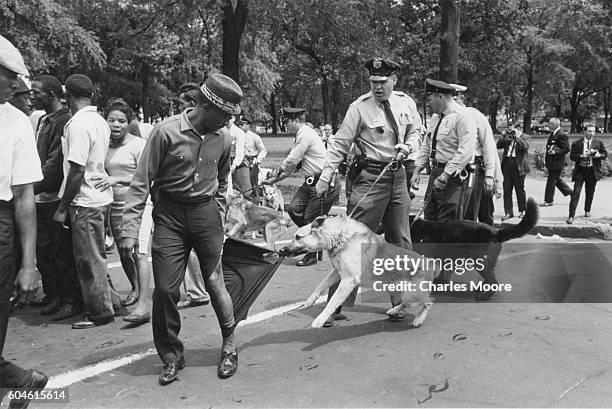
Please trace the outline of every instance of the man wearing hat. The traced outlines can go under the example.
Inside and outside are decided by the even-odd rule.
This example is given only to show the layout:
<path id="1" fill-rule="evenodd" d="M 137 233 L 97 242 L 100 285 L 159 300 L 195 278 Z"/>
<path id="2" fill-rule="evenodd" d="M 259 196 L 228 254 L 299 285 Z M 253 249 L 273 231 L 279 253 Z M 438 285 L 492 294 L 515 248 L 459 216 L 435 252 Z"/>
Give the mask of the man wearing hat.
<path id="1" fill-rule="evenodd" d="M 32 104 L 30 98 L 30 89 L 27 85 L 22 78 L 18 77 L 17 80 L 18 84 L 17 88 L 14 93 L 13 97 L 11 98 L 10 103 L 29 117 L 33 112 Z"/>
<path id="2" fill-rule="evenodd" d="M 411 203 L 403 161 L 418 148 L 421 124 L 421 119 L 413 99 L 401 91 L 394 91 L 400 66 L 393 61 L 380 58 L 371 58 L 365 65 L 369 72 L 371 91 L 360 97 L 350 105 L 343 122 L 335 135 L 334 144 L 329 147 L 322 175 L 317 186 L 318 194 L 323 195 L 327 191 L 333 174 L 348 153 L 354 143 L 356 154 L 359 158 L 360 168 L 354 178 L 347 206 L 347 213 L 353 218 L 365 224 L 373 231 L 377 232 L 382 224 L 386 241 L 407 249 L 412 248 L 409 226 L 409 215 Z M 396 305 L 402 301 L 392 299 L 392 304 Z M 388 169 L 381 175 L 388 164 Z"/>
<path id="3" fill-rule="evenodd" d="M 104 165 L 110 138 L 110 129 L 105 119 L 98 114 L 96 106 L 92 105 L 94 86 L 89 77 L 81 74 L 73 74 L 66 79 L 66 100 L 73 115 L 64 126 L 64 137 L 62 141 L 64 178 L 58 195 L 61 199 L 53 217 L 54 221 L 72 232 L 73 252 L 77 274 L 80 282 L 86 316 L 84 320 L 72 324 L 72 329 L 87 329 L 107 324 L 114 321 L 114 315 L 122 310 L 119 296 L 110 285 L 107 276 L 105 244 L 105 219 L 108 207 L 113 200 L 112 190 L 99 190 L 95 186 L 99 180 L 108 177 Z"/>
<path id="4" fill-rule="evenodd" d="M 231 136 L 232 143 L 232 147 L 230 171 L 232 172 L 232 187 L 239 191 L 247 200 L 252 200 L 252 188 L 250 180 L 250 170 L 245 161 L 245 152 L 246 136 L 244 131 L 236 124 L 236 116 L 232 116 L 232 117 L 226 126 L 228 134 Z"/>
<path id="5" fill-rule="evenodd" d="M 426 89 L 428 105 L 435 114 L 430 122 L 433 132 L 429 132 L 416 160 L 411 183 L 414 188 L 418 187 L 421 172 L 429 161 L 431 165 L 431 171 L 426 193 L 426 206 L 424 212 L 425 219 L 442 221 L 459 219 L 463 217 L 462 197 L 468 184 L 468 172 L 465 167 L 473 161 L 477 137 L 477 131 L 471 114 L 453 99 L 455 88 L 442 81 L 426 79 Z"/>
<path id="6" fill-rule="evenodd" d="M 58 193 L 63 180 L 63 170 L 62 137 L 64 133 L 64 127 L 71 117 L 70 111 L 62 105 L 61 99 L 64 94 L 61 83 L 55 76 L 41 75 L 32 80 L 32 99 L 34 107 L 38 110 L 43 110 L 46 114 L 40 119 L 36 132 L 36 142 L 44 179 L 33 186 L 36 196 L 37 222 L 37 257 L 38 267 L 42 275 L 45 297 L 40 304 L 42 306 L 41 315 L 53 315 L 50 319 L 57 321 L 79 314 L 82 310 L 81 291 L 75 268 L 71 230 L 65 229 L 53 222 L 53 216 L 59 205 Z"/>
<path id="7" fill-rule="evenodd" d="M 324 194 L 327 190 L 333 173 L 349 152 L 351 145 L 355 143 L 357 153 L 364 156 L 362 170 L 355 178 L 347 205 L 347 211 L 355 219 L 364 223 L 373 231 L 378 231 L 382 222 L 387 241 L 411 250 L 411 242 L 408 217 L 411 203 L 402 161 L 419 146 L 421 120 L 414 100 L 403 92 L 393 90 L 397 80 L 396 71 L 401 67 L 393 61 L 379 58 L 372 58 L 365 65 L 370 74 L 371 91 L 355 100 L 349 108 L 342 124 L 336 134 L 334 144 L 329 147 L 321 179 L 317 185 L 317 193 Z M 390 167 L 374 186 L 374 182 L 389 163 Z"/>
<path id="8" fill-rule="evenodd" d="M 247 117 L 242 114 L 237 122 L 239 127 L 245 133 L 244 162 L 250 171 L 250 183 L 254 190 L 255 202 L 259 205 L 260 199 L 260 194 L 258 184 L 259 166 L 267 155 L 267 151 L 260 136 L 251 130 L 252 121 Z"/>
<path id="9" fill-rule="evenodd" d="M 290 152 L 279 169 L 273 170 L 273 176 L 263 183 L 272 184 L 285 178 L 295 172 L 300 171 L 305 178 L 303 183 L 293 197 L 288 207 L 288 214 L 297 226 L 301 227 L 310 223 L 317 217 L 328 213 L 339 194 L 340 189 L 336 184 L 326 198 L 318 198 L 315 186 L 321 175 L 326 153 L 325 145 L 314 129 L 305 123 L 305 117 L 306 109 L 294 107 L 285 107 L 281 109 L 286 122 L 286 128 L 288 133 L 295 133 L 295 142 Z M 302 260 L 298 261 L 297 266 L 309 266 L 317 263 L 317 253 L 307 253 Z"/>
<path id="10" fill-rule="evenodd" d="M 488 120 L 480 111 L 472 107 L 466 107 L 465 102 L 465 94 L 467 87 L 456 84 L 448 84 L 455 89 L 455 101 L 460 105 L 466 108 L 469 114 L 471 114 L 476 126 L 477 134 L 476 147 L 474 161 L 474 170 L 472 186 L 471 188 L 466 189 L 466 195 L 463 199 L 466 204 L 463 216 L 464 219 L 469 220 L 478 221 L 480 209 L 481 199 L 483 195 L 492 196 L 495 186 L 494 176 L 495 176 L 496 161 L 499 161 L 493 132 Z"/>
<path id="11" fill-rule="evenodd" d="M 205 283 L 217 316 L 223 339 L 222 352 L 216 374 L 221 378 L 228 378 L 237 371 L 238 357 L 234 343 L 235 324 L 231 299 L 225 287 L 220 259 L 224 236 L 223 223 L 226 206 L 226 193 L 230 168 L 231 140 L 225 128 L 231 117 L 240 113 L 241 89 L 232 79 L 221 74 L 211 74 L 201 86 L 202 96 L 195 107 L 166 119 L 155 127 L 150 136 L 130 186 L 123 216 L 123 239 L 119 246 L 121 251 L 131 253 L 137 241 L 142 215 L 150 190 L 154 199 L 153 219 L 155 224 L 152 242 L 153 268 L 155 287 L 153 294 L 153 335 L 157 352 L 164 364 L 159 379 L 160 385 L 167 385 L 175 380 L 179 371 L 184 367 L 183 345 L 178 336 L 181 326 L 180 315 L 176 305 L 180 297 L 180 285 L 183 280 L 190 250 L 195 249 Z"/>
<path id="12" fill-rule="evenodd" d="M 0 401 L 7 390 L 20 388 L 35 389 L 44 389 L 48 379 L 43 373 L 36 371 L 28 371 L 11 362 L 5 360 L 2 355 L 8 327 L 9 315 L 13 302 L 22 305 L 30 301 L 37 289 L 40 276 L 37 270 L 35 249 L 36 237 L 36 219 L 33 184 L 43 178 L 34 140 L 33 130 L 27 117 L 8 102 L 17 86 L 17 74 L 29 75 L 20 52 L 4 37 L 0 35 L 0 117 L 1 121 L 0 138 L 2 145 L 0 152 Z M 26 408 L 30 400 L 18 402 L 13 400 L 10 407 Z M 16 249 L 19 244 L 21 251 L 20 269 L 16 272 Z M 16 243 L 16 234 L 19 230 L 19 243 Z M 15 300 L 11 299 L 15 290 L 17 296 Z"/>

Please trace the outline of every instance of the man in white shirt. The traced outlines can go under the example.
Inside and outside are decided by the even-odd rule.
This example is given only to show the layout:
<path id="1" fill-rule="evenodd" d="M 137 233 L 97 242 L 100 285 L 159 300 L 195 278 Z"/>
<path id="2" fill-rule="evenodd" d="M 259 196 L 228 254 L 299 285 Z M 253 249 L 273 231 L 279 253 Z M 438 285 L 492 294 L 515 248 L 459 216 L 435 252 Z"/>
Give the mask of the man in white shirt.
<path id="1" fill-rule="evenodd" d="M 37 288 L 40 276 L 36 268 L 36 218 L 33 183 L 42 180 L 40 162 L 36 149 L 33 130 L 26 115 L 7 102 L 17 87 L 17 74 L 29 75 L 20 52 L 7 40 L 0 35 L 0 124 L 0 138 L 2 145 L 0 152 L 0 401 L 8 389 L 24 388 L 30 390 L 44 388 L 48 379 L 43 373 L 36 371 L 27 371 L 3 358 L 2 354 L 7 333 L 9 315 L 12 301 L 22 305 L 31 301 Z M 20 269 L 16 272 L 17 262 L 15 236 L 18 231 L 21 251 Z M 11 402 L 11 407 L 27 408 L 28 402 Z M 14 291 L 18 292 L 16 300 L 11 299 Z"/>
<path id="2" fill-rule="evenodd" d="M 232 141 L 232 160 L 230 168 L 232 175 L 232 182 L 235 188 L 248 200 L 252 200 L 252 193 L 249 168 L 244 164 L 245 156 L 245 152 L 246 136 L 245 132 L 238 127 L 235 122 L 235 117 L 232 118 L 226 127 L 226 131 L 230 134 Z"/>
<path id="3" fill-rule="evenodd" d="M 243 163 L 249 170 L 251 187 L 254 187 L 255 202 L 259 204 L 260 200 L 260 195 L 259 188 L 255 187 L 258 185 L 259 166 L 267 155 L 267 151 L 260 136 L 250 129 L 252 123 L 250 119 L 243 115 L 242 115 L 238 122 L 239 127 L 245 134 L 245 150 Z"/>
<path id="4" fill-rule="evenodd" d="M 58 196 L 62 199 L 54 216 L 56 222 L 67 225 L 68 219 L 72 231 L 74 260 L 81 285 L 85 310 L 87 316 L 84 321 L 73 323 L 73 329 L 85 329 L 114 322 L 114 306 L 120 306 L 120 302 L 113 302 L 111 298 L 111 289 L 107 280 L 105 242 L 105 217 L 108 205 L 113 201 L 112 189 L 99 190 L 94 187 L 97 181 L 107 177 L 104 164 L 110 137 L 110 129 L 106 121 L 98 114 L 95 106 L 90 105 L 94 90 L 93 84 L 87 76 L 75 73 L 66 80 L 66 98 L 73 115 L 65 126 L 62 144 L 64 159 L 64 179 Z"/>

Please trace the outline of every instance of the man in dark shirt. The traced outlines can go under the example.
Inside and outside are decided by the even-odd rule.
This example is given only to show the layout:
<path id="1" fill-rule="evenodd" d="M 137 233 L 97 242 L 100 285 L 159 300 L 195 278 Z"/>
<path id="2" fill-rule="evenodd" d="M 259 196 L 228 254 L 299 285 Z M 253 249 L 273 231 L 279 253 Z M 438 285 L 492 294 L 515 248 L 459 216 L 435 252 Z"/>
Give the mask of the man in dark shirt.
<path id="1" fill-rule="evenodd" d="M 76 273 L 72 249 L 72 238 L 70 230 L 64 229 L 53 221 L 53 215 L 57 209 L 59 202 L 58 194 L 63 178 L 63 159 L 61 139 L 64 127 L 71 116 L 69 109 L 65 108 L 61 102 L 63 91 L 60 81 L 55 77 L 48 75 L 41 75 L 32 81 L 32 99 L 35 108 L 46 112 L 39 122 L 36 132 L 37 151 L 41 160 L 43 180 L 34 184 L 34 189 L 37 213 L 37 264 L 42 276 L 45 297 L 40 304 L 42 306 L 41 315 L 55 314 L 50 319 L 56 321 L 66 319 L 82 312 L 81 291 Z"/>
<path id="2" fill-rule="evenodd" d="M 154 128 L 150 135 L 129 190 L 123 216 L 123 238 L 119 250 L 131 252 L 137 240 L 141 216 L 152 185 L 154 206 L 153 217 L 155 226 L 152 243 L 153 270 L 155 283 L 152 321 L 155 346 L 164 365 L 159 378 L 160 385 L 169 384 L 176 379 L 178 371 L 184 367 L 183 346 L 178 337 L 181 325 L 179 312 L 176 305 L 180 297 L 180 284 L 183 280 L 189 253 L 193 248 L 198 256 L 202 273 L 216 313 L 223 337 L 222 353 L 217 372 L 219 377 L 228 378 L 237 371 L 238 359 L 233 340 L 235 324 L 231 299 L 225 287 L 222 271 L 219 267 L 224 234 L 222 222 L 226 208 L 227 180 L 230 168 L 230 138 L 222 129 L 232 116 L 240 113 L 241 88 L 231 79 L 221 74 L 211 74 L 201 87 L 202 95 L 196 106 L 166 120 Z"/>

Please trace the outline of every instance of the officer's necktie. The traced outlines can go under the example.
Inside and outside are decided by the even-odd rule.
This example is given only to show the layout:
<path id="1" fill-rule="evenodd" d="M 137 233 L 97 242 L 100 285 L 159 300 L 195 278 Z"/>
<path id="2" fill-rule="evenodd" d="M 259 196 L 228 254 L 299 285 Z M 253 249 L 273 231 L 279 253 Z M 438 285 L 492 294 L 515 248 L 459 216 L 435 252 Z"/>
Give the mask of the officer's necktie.
<path id="1" fill-rule="evenodd" d="M 437 136 L 439 128 L 444 116 L 444 114 L 440 114 L 440 118 L 438 123 L 435 128 L 434 133 L 432 137 L 432 141 L 430 158 L 435 161 L 436 152 L 437 140 Z"/>
<path id="2" fill-rule="evenodd" d="M 388 100 L 384 100 L 386 101 L 382 101 L 382 104 L 388 124 L 392 127 L 395 134 L 396 135 L 395 142 L 397 145 L 399 138 L 399 132 L 398 127 L 390 107 L 390 104 Z"/>

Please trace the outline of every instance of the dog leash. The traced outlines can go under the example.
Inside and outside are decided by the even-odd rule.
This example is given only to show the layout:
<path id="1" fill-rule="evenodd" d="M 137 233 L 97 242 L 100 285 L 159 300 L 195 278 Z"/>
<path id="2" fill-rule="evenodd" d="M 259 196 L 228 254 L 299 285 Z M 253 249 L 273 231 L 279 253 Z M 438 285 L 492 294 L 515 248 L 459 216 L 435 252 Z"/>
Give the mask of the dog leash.
<path id="1" fill-rule="evenodd" d="M 411 228 L 414 224 L 420 217 L 424 212 L 425 209 L 431 200 L 432 198 L 432 193 L 431 191 L 429 195 L 427 198 L 424 202 L 423 206 L 422 207 L 417 214 L 410 225 Z"/>

